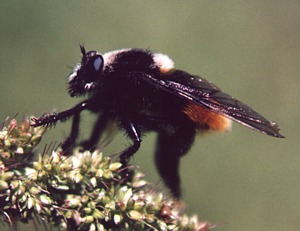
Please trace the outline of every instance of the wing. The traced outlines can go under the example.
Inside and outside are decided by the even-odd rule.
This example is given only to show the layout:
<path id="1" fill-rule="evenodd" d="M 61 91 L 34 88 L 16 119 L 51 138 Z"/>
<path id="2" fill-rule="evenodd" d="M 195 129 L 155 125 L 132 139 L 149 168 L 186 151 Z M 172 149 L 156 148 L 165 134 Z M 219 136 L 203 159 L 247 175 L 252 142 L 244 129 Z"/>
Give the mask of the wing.
<path id="1" fill-rule="evenodd" d="M 143 80 L 154 86 L 205 108 L 229 118 L 245 126 L 271 136 L 282 138 L 285 137 L 279 133 L 279 128 L 276 123 L 268 120 L 248 106 L 228 94 L 221 91 L 221 89 L 208 81 L 198 76 L 193 76 L 186 72 L 179 70 L 175 70 L 172 74 L 163 77 L 167 78 L 156 79 L 149 75 L 143 75 Z"/>

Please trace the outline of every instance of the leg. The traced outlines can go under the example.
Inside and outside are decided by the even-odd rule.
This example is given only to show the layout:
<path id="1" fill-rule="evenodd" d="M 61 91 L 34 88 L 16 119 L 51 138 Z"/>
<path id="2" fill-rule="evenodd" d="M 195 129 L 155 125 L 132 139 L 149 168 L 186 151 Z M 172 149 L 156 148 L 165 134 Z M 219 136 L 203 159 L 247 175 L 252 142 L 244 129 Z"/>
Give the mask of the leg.
<path id="1" fill-rule="evenodd" d="M 66 120 L 73 115 L 77 113 L 78 114 L 82 111 L 88 109 L 89 105 L 89 101 L 83 101 L 72 108 L 61 112 L 59 113 L 51 113 L 42 115 L 39 119 L 36 118 L 32 119 L 34 123 L 31 125 L 35 127 L 44 126 L 51 126 L 55 125 L 58 121 L 64 121 Z"/>
<path id="2" fill-rule="evenodd" d="M 173 125 L 173 129 L 169 129 L 160 131 L 158 135 L 156 155 L 156 163 L 158 171 L 167 187 L 168 187 L 175 198 L 180 198 L 181 194 L 180 186 L 179 167 L 180 158 L 189 150 L 194 140 L 195 134 L 195 130 L 193 126 L 192 122 L 186 119 L 180 119 L 177 123 Z"/>
<path id="3" fill-rule="evenodd" d="M 89 104 L 88 101 L 83 101 L 72 108 L 59 113 L 55 113 L 45 114 L 38 119 L 37 118 L 33 119 L 34 124 L 33 122 L 32 126 L 36 127 L 41 126 L 51 126 L 55 125 L 58 121 L 64 121 L 70 117 L 73 116 L 73 121 L 70 135 L 69 136 L 62 144 L 62 149 L 64 154 L 66 154 L 73 145 L 78 135 L 79 129 L 80 115 L 81 111 L 88 109 Z"/>
<path id="4" fill-rule="evenodd" d="M 81 144 L 85 150 L 91 150 L 95 149 L 95 147 L 100 138 L 101 135 L 105 129 L 109 120 L 109 113 L 104 113 L 100 115 L 99 116 L 96 123 L 94 127 L 91 135 L 89 139 L 85 141 L 84 140 Z"/>
<path id="5" fill-rule="evenodd" d="M 133 144 L 123 151 L 120 156 L 121 163 L 125 166 L 126 166 L 129 158 L 139 149 L 141 141 L 140 133 L 139 132 L 131 121 L 127 120 L 122 120 L 124 121 L 121 121 L 122 126 L 125 130 L 130 139 L 133 141 Z"/>
<path id="6" fill-rule="evenodd" d="M 79 112 L 76 112 L 73 117 L 72 127 L 71 130 L 70 134 L 65 140 L 62 144 L 61 146 L 63 151 L 63 154 L 67 154 L 70 150 L 74 144 L 78 136 L 79 130 L 80 115 Z"/>

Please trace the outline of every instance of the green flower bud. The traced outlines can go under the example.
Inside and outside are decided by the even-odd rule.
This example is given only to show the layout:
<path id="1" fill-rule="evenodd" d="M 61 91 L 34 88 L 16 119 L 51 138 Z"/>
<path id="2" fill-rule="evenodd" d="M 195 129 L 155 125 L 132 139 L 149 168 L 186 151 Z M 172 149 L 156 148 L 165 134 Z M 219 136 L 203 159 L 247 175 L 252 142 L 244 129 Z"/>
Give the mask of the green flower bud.
<path id="1" fill-rule="evenodd" d="M 3 190 L 5 190 L 9 188 L 9 185 L 6 181 L 0 180 L 0 188 L 1 192 Z"/>
<path id="2" fill-rule="evenodd" d="M 143 214 L 138 211 L 134 210 L 131 210 L 128 214 L 130 218 L 136 221 L 140 221 L 143 220 L 144 217 Z"/>
<path id="3" fill-rule="evenodd" d="M 88 224 L 90 224 L 94 222 L 94 217 L 92 216 L 87 216 L 82 219 L 83 223 Z"/>

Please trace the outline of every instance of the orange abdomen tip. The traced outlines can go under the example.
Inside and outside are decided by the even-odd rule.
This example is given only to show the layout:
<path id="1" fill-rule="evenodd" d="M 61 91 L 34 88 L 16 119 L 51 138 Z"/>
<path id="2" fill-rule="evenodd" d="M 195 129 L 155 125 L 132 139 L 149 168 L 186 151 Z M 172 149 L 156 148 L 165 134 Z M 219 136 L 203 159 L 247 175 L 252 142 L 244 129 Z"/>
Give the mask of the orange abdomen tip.
<path id="1" fill-rule="evenodd" d="M 219 114 L 213 112 L 209 110 L 194 104 L 188 104 L 185 108 L 184 106 L 183 112 L 195 123 L 198 130 L 209 130 L 219 132 L 225 132 L 230 130 L 231 126 L 231 120 Z"/>

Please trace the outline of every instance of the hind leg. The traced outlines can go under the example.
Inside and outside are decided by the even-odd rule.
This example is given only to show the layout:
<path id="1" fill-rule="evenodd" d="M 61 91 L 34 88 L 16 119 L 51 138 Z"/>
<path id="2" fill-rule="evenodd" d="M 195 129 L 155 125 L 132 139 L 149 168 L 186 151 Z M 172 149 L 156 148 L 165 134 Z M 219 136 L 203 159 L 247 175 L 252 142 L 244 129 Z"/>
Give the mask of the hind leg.
<path id="1" fill-rule="evenodd" d="M 157 140 L 156 163 L 159 173 L 167 187 L 168 187 L 175 198 L 180 198 L 181 194 L 180 183 L 179 168 L 180 158 L 189 151 L 194 140 L 195 134 L 195 129 L 191 121 L 187 119 L 181 119 L 174 124 L 167 127 L 169 127 L 159 132 Z"/>

